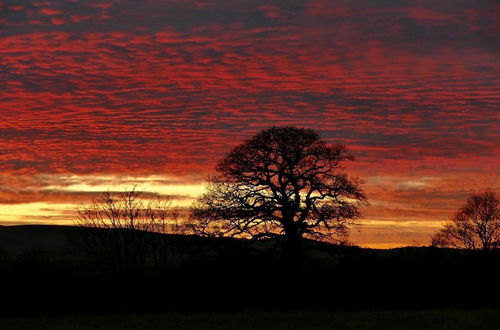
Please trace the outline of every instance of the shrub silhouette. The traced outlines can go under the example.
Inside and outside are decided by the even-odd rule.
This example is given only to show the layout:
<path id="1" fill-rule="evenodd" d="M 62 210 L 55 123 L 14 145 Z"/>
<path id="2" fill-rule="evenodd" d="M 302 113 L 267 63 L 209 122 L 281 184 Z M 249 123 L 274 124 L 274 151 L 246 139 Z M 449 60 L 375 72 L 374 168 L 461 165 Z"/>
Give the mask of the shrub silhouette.
<path id="1" fill-rule="evenodd" d="M 176 210 L 171 207 L 171 200 L 167 198 L 147 198 L 144 193 L 138 191 L 134 189 L 123 192 L 104 192 L 89 205 L 79 210 L 77 224 L 81 229 L 72 240 L 74 246 L 78 252 L 82 253 L 97 263 L 104 272 L 126 277 L 131 276 L 139 276 L 148 262 L 155 267 L 163 266 L 167 258 L 168 235 L 163 235 L 169 231 L 169 222 L 173 219 L 177 219 L 178 214 Z"/>

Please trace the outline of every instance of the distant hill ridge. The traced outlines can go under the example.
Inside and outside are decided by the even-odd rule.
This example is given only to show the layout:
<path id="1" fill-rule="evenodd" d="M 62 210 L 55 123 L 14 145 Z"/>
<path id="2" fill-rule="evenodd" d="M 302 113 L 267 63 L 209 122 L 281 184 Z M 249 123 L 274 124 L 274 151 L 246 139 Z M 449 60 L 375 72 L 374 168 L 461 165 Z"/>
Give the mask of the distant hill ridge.
<path id="1" fill-rule="evenodd" d="M 15 225 L 13 226 L 0 226 L 0 251 L 16 254 L 32 252 L 37 252 L 61 254 L 66 254 L 70 246 L 69 238 L 73 235 L 78 235 L 78 231 L 85 230 L 94 230 L 89 228 L 84 228 L 76 226 L 60 225 Z M 189 235 L 165 234 L 169 237 L 177 239 L 177 244 L 185 245 L 186 247 L 195 245 L 203 251 L 203 247 L 209 248 L 216 246 L 234 249 L 249 247 L 260 250 L 265 250 L 269 251 L 278 249 L 278 243 L 274 240 L 260 241 L 252 241 L 244 239 L 228 238 L 214 238 Z M 427 255 L 436 248 L 428 247 L 404 247 L 385 250 L 366 248 L 362 248 L 355 246 L 340 246 L 328 243 L 308 240 L 304 240 L 304 245 L 308 248 L 316 251 L 315 254 L 326 256 L 339 253 L 369 254 L 386 255 Z M 442 249 L 454 254 L 455 253 L 464 253 L 459 250 L 455 252 L 451 249 Z M 146 235 L 162 235 L 160 234 L 143 232 Z M 109 229 L 98 229 L 101 230 L 111 230 Z"/>
<path id="2" fill-rule="evenodd" d="M 47 225 L 17 225 L 13 226 L 0 226 L 0 250 L 2 250 L 13 253 L 29 252 L 35 250 L 41 250 L 45 252 L 58 252 L 66 249 L 68 243 L 67 236 L 70 232 L 74 232 L 77 227 L 73 226 Z"/>
<path id="3" fill-rule="evenodd" d="M 85 230 L 95 230 L 95 229 L 64 225 L 16 225 L 12 226 L 0 226 L 0 250 L 16 254 L 36 251 L 48 253 L 63 253 L 70 248 L 69 238 L 73 235 L 78 235 L 78 231 Z M 244 239 L 228 238 L 215 238 L 190 235 L 166 234 L 168 237 L 175 238 L 179 244 L 203 246 L 206 245 L 207 247 L 215 245 L 238 248 L 251 246 L 253 248 L 268 250 L 277 248 L 277 244 L 275 240 L 269 240 L 253 241 Z M 327 243 L 305 240 L 305 244 L 312 246 L 319 250 L 356 249 L 360 249 L 357 247 L 341 247 Z M 160 234 L 144 232 L 145 235 L 152 235 L 156 236 Z M 110 229 L 97 229 L 100 230 L 112 230 Z"/>

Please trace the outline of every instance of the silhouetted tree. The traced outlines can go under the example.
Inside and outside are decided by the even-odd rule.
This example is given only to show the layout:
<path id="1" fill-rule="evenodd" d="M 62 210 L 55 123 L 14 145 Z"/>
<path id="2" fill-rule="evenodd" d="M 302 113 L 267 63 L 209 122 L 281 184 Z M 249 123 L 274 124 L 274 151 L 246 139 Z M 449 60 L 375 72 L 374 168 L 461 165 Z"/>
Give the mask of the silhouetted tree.
<path id="1" fill-rule="evenodd" d="M 134 189 L 123 192 L 104 192 L 89 205 L 79 210 L 77 224 L 83 227 L 75 243 L 79 251 L 91 257 L 107 270 L 115 274 L 136 275 L 140 273 L 145 265 L 147 257 L 150 256 L 155 267 L 165 261 L 166 255 L 166 235 L 155 235 L 155 233 L 166 234 L 169 230 L 169 220 L 178 218 L 176 210 L 171 208 L 171 199 L 152 195 L 148 196 Z"/>
<path id="2" fill-rule="evenodd" d="M 500 247 L 500 216 L 499 201 L 495 192 L 491 189 L 487 189 L 481 192 L 472 194 L 465 203 L 444 226 L 441 230 L 432 237 L 432 245 L 440 247 L 450 247 L 472 249 L 491 249 Z"/>
<path id="3" fill-rule="evenodd" d="M 231 236 L 259 238 L 270 237 L 284 237 L 286 250 L 290 256 L 296 253 L 302 237 L 334 241 L 344 241 L 349 229 L 360 215 L 358 206 L 366 201 L 365 195 L 360 186 L 361 182 L 358 178 L 350 178 L 343 172 L 342 162 L 355 159 L 344 145 L 328 145 L 315 130 L 292 127 L 274 127 L 262 131 L 250 139 L 232 149 L 216 166 L 218 175 L 210 177 L 206 193 L 199 197 L 192 207 L 192 218 L 199 223 L 199 233 L 209 234 L 214 233 L 218 236 Z"/>

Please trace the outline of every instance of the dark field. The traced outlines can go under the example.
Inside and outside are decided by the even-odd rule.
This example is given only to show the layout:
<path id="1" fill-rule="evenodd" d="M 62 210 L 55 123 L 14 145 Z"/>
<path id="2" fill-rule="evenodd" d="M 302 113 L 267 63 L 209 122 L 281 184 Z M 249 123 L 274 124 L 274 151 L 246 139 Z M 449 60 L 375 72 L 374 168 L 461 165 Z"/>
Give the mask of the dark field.
<path id="1" fill-rule="evenodd" d="M 101 259 L 77 249 L 71 242 L 76 238 L 112 233 L 107 231 L 87 232 L 71 227 L 41 226 L 21 226 L 17 227 L 0 227 L 0 282 L 2 286 L 0 304 L 0 329 L 243 329 L 482 329 L 497 330 L 500 323 L 500 304 L 497 266 L 500 260 L 500 251 L 478 251 L 412 247 L 388 250 L 377 250 L 305 241 L 302 267 L 291 269 L 283 263 L 277 243 L 273 241 L 253 241 L 207 238 L 197 236 L 137 234 L 139 238 L 162 243 L 157 264 L 151 251 L 147 251 L 143 267 L 135 268 L 133 264 L 118 264 L 121 268 L 111 267 L 120 255 L 110 254 Z M 109 252 L 124 249 L 123 244 L 108 246 Z"/>
<path id="2" fill-rule="evenodd" d="M 171 329 L 181 330 L 216 329 L 234 329 L 240 330 L 269 329 L 278 330 L 282 329 L 319 330 L 327 329 L 344 330 L 363 330 L 373 329 L 394 330 L 448 329 L 452 330 L 469 329 L 486 329 L 491 330 L 498 329 L 500 322 L 500 309 L 460 310 L 446 309 L 444 310 L 398 311 L 367 311 L 347 312 L 343 311 L 327 312 L 306 312 L 302 311 L 280 312 L 219 313 L 189 314 L 172 313 L 166 314 L 118 314 L 102 316 L 79 316 L 16 318 L 8 318 L 0 319 L 0 329 L 7 330 L 16 330 L 29 329 L 46 330 L 71 329 L 75 330 L 98 329 L 102 330 Z"/>

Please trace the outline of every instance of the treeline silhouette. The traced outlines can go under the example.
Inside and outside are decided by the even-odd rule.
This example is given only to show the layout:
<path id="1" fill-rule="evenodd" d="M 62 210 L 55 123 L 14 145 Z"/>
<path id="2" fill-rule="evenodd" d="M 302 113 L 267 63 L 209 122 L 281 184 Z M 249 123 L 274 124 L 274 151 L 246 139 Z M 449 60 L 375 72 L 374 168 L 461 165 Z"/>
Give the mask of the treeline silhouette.
<path id="1" fill-rule="evenodd" d="M 303 240 L 304 255 L 302 267 L 291 270 L 280 252 L 280 243 L 274 239 L 256 241 L 226 238 L 213 238 L 185 235 L 173 235 L 136 232 L 148 240 L 162 240 L 167 256 L 161 263 L 155 262 L 154 249 L 145 250 L 145 263 L 141 269 L 130 267 L 115 268 L 74 248 L 74 239 L 81 236 L 82 230 L 95 231 L 74 227 L 40 226 L 21 226 L 0 228 L 0 237 L 4 242 L 9 237 L 18 239 L 31 230 L 41 237 L 47 234 L 52 242 L 59 239 L 59 245 L 50 249 L 27 247 L 23 250 L 3 247 L 0 256 L 0 280 L 2 284 L 1 314 L 146 312 L 181 311 L 225 311 L 311 309 L 406 308 L 463 307 L 499 307 L 499 292 L 496 269 L 500 259 L 499 250 L 487 251 L 447 249 L 431 247 L 417 247 L 388 250 L 375 250 Z M 107 234 L 117 229 L 98 229 Z"/>

